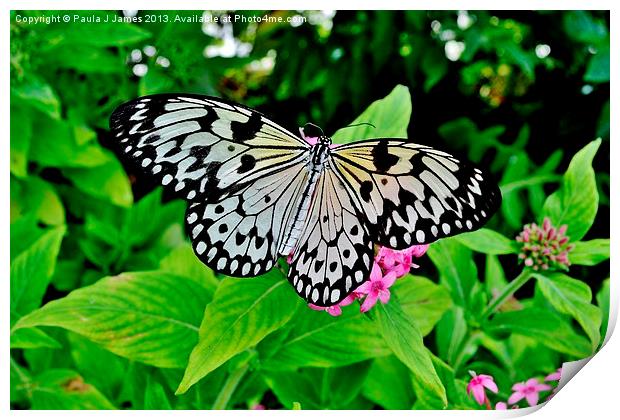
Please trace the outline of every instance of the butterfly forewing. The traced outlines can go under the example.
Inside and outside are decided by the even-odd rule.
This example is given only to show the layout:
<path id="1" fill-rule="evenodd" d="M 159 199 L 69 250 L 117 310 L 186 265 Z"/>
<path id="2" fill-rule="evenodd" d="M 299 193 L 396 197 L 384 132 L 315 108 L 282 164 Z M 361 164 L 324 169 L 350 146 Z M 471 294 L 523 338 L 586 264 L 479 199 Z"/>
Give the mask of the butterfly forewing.
<path id="1" fill-rule="evenodd" d="M 304 141 L 266 118 L 260 113 L 245 107 L 207 96 L 178 94 L 180 95 L 153 95 L 131 101 L 118 108 L 111 117 L 111 128 L 123 153 L 166 186 L 188 200 L 215 202 L 242 188 L 254 180 L 301 160 L 310 148 Z"/>
<path id="2" fill-rule="evenodd" d="M 314 199 L 306 223 L 295 248 L 289 270 L 288 278 L 299 295 L 306 300 L 319 306 L 330 306 L 338 303 L 346 297 L 362 283 L 368 279 L 373 258 L 373 245 L 364 218 L 351 200 L 345 187 L 333 170 L 326 168 L 318 180 Z"/>
<path id="3" fill-rule="evenodd" d="M 415 244 L 427 244 L 441 238 L 476 229 L 483 225 L 497 209 L 501 199 L 498 187 L 481 171 L 467 163 L 461 162 L 449 154 L 402 139 L 373 139 L 336 147 L 333 151 L 334 166 L 372 228 L 373 240 L 382 245 L 396 249 L 402 249 Z"/>

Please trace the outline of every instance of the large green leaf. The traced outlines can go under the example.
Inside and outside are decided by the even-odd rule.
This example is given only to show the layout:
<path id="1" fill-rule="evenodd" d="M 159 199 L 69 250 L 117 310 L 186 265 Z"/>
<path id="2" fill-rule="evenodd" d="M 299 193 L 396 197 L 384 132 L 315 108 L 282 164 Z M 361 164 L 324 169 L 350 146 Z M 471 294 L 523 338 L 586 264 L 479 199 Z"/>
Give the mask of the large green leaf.
<path id="1" fill-rule="evenodd" d="M 412 319 L 404 312 L 396 298 L 392 298 L 389 304 L 378 304 L 374 312 L 376 328 L 381 332 L 387 344 L 398 358 L 409 368 L 415 378 L 425 389 L 427 394 L 441 400 L 445 406 L 447 402 L 445 390 L 434 368 L 428 352 L 423 342 L 422 335 Z"/>
<path id="2" fill-rule="evenodd" d="M 588 241 L 581 241 L 573 243 L 574 247 L 569 254 L 570 264 L 592 266 L 610 258 L 610 239 L 595 239 Z"/>
<path id="3" fill-rule="evenodd" d="M 452 307 L 452 302 L 448 291 L 444 286 L 439 285 L 424 277 L 418 276 L 409 275 L 398 280 L 392 288 L 392 292 L 396 294 L 403 310 L 407 315 L 413 319 L 423 336 L 429 334 L 448 308 Z"/>
<path id="4" fill-rule="evenodd" d="M 212 301 L 206 308 L 200 328 L 199 341 L 192 351 L 183 379 L 177 389 L 177 393 L 184 393 L 200 379 L 234 356 L 260 342 L 265 336 L 279 328 L 291 319 L 300 301 L 287 280 L 279 271 L 274 270 L 260 277 L 245 279 L 227 278 L 221 282 Z"/>
<path id="5" fill-rule="evenodd" d="M 26 314 L 39 307 L 53 274 L 62 239 L 65 233 L 65 227 L 51 230 L 45 233 L 35 242 L 12 261 L 10 268 L 10 293 L 11 299 L 10 310 L 20 314 Z"/>
<path id="6" fill-rule="evenodd" d="M 77 373 L 71 370 L 65 369 L 53 369 L 42 373 L 34 378 L 30 388 L 32 402 L 31 409 L 38 410 L 66 410 L 83 409 L 90 410 L 115 409 L 114 405 L 98 390 L 93 386 L 85 382 L 83 378 Z"/>
<path id="7" fill-rule="evenodd" d="M 65 297 L 51 302 L 20 320 L 14 328 L 37 326 L 54 326 L 68 329 L 84 336 L 112 352 L 127 358 L 159 367 L 184 367 L 191 349 L 197 341 L 200 321 L 209 293 L 196 282 L 162 271 L 128 273 L 105 278 L 90 286 L 75 290 Z"/>
<path id="8" fill-rule="evenodd" d="M 544 204 L 543 213 L 550 218 L 553 224 L 558 227 L 563 224 L 568 224 L 567 234 L 572 241 L 581 240 L 594 222 L 598 206 L 598 195 L 594 171 L 592 167 L 592 161 L 601 143 L 600 138 L 590 143 L 578 152 L 572 159 L 562 181 L 560 188 L 549 197 Z"/>
<path id="9" fill-rule="evenodd" d="M 407 129 L 411 116 L 411 97 L 408 88 L 402 85 L 397 85 L 388 96 L 380 100 L 374 102 L 350 124 L 367 123 L 373 124 L 376 128 L 366 125 L 348 128 L 343 128 L 337 131 L 331 138 L 337 143 L 345 143 L 359 140 L 384 137 L 407 138 Z"/>
<path id="10" fill-rule="evenodd" d="M 478 230 L 458 235 L 454 238 L 472 250 L 491 255 L 500 255 L 516 253 L 519 251 L 518 243 L 506 237 L 499 233 L 489 229 L 483 228 Z"/>
<path id="11" fill-rule="evenodd" d="M 266 368 L 274 370 L 280 369 L 291 370 L 301 366 L 331 367 L 342 366 L 375 357 L 384 356 L 390 353 L 380 333 L 374 329 L 372 324 L 366 317 L 359 313 L 359 308 L 356 303 L 348 307 L 343 308 L 343 314 L 338 317 L 333 317 L 324 312 L 319 312 L 306 308 L 301 308 L 298 313 L 290 330 L 284 333 L 284 337 L 279 337 L 265 342 L 269 347 L 265 352 L 271 353 L 260 363 Z"/>
<path id="12" fill-rule="evenodd" d="M 578 358 L 588 357 L 592 354 L 591 346 L 587 339 L 574 331 L 570 324 L 565 321 L 551 310 L 536 308 L 527 308 L 522 310 L 498 313 L 484 327 L 487 332 L 494 333 L 510 333 L 523 335 L 529 337 L 554 350 Z"/>
<path id="13" fill-rule="evenodd" d="M 601 310 L 590 303 L 592 298 L 591 290 L 587 284 L 561 273 L 536 273 L 532 274 L 537 278 L 539 288 L 552 306 L 560 312 L 571 316 L 577 320 L 590 339 L 593 351 L 600 343 Z"/>

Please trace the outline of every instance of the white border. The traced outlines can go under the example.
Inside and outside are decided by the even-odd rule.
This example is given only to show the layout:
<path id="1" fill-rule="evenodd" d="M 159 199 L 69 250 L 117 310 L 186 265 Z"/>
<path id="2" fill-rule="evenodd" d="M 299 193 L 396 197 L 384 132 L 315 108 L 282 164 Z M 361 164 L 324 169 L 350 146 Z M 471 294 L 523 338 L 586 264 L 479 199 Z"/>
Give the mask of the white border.
<path id="1" fill-rule="evenodd" d="M 463 411 L 437 412 L 417 411 L 402 412 L 356 411 L 351 412 L 335 411 L 321 412 L 320 417 L 339 418 L 373 419 L 377 416 L 400 416 L 417 419 L 454 417 L 463 418 L 501 418 L 514 417 L 535 412 L 533 417 L 542 419 L 571 418 L 609 418 L 609 413 L 618 413 L 617 382 L 620 372 L 620 364 L 616 355 L 620 354 L 620 339 L 616 336 L 612 337 L 608 334 L 606 345 L 542 410 L 528 409 L 510 411 Z M 359 0 L 355 2 L 336 2 L 332 0 L 298 1 L 273 0 L 269 1 L 246 0 L 209 2 L 188 0 L 170 2 L 134 1 L 110 1 L 103 3 L 91 0 L 72 0 L 49 2 L 22 0 L 2 4 L 6 19 L 10 19 L 8 11 L 12 9 L 52 9 L 59 10 L 82 9 L 100 9 L 103 5 L 107 9 L 238 9 L 330 9 L 351 10 L 379 8 L 397 10 L 404 6 L 403 1 L 389 0 L 375 1 Z M 416 9 L 442 10 L 477 9 L 567 10 L 572 9 L 611 10 L 611 74 L 620 74 L 618 43 L 618 2 L 592 0 L 588 1 L 565 0 L 559 2 L 523 0 L 516 2 L 445 0 L 424 1 L 409 5 Z M 246 416 L 261 418 L 285 416 L 313 419 L 318 414 L 307 411 L 274 411 L 178 412 L 130 412 L 126 411 L 106 412 L 56 412 L 10 411 L 11 416 L 26 418 L 44 416 L 48 418 L 72 418 L 112 416 L 118 418 L 148 418 L 169 416 L 235 418 Z M 3 231 L 3 245 L 1 253 L 4 270 L 4 303 L 1 315 L 4 327 L 0 359 L 5 367 L 0 390 L 3 403 L 3 411 L 8 411 L 9 405 L 9 301 L 9 247 L 5 245 L 10 243 L 9 230 Z M 10 88 L 8 63 L 4 60 L 0 72 L 5 88 L 1 99 L 2 145 L 4 152 L 0 157 L 0 172 L 4 180 L 0 185 L 2 197 L 9 197 L 9 93 Z M 617 163 L 620 122 L 617 113 L 611 119 L 611 156 Z M 616 282 L 612 280 L 610 333 L 615 325 L 618 311 L 619 291 Z M 10 55 L 9 32 L 6 27 L 0 33 L 2 56 L 6 58 Z M 617 255 L 618 217 L 611 220 L 612 256 Z M 615 81 L 611 84 L 612 112 L 619 101 L 618 86 Z M 615 209 L 615 198 L 620 197 L 617 182 L 611 182 L 612 215 Z M 615 279 L 620 274 L 616 258 L 612 258 L 611 277 Z M 618 179 L 618 165 L 611 165 L 611 178 Z M 9 221 L 9 209 L 6 205 L 1 209 L 4 221 Z"/>

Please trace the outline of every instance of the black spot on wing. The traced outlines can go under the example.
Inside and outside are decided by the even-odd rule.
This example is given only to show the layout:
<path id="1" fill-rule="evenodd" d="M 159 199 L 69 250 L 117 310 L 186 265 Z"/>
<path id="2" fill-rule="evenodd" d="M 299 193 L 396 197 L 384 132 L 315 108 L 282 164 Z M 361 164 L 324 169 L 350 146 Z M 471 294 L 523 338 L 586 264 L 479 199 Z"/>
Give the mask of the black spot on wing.
<path id="1" fill-rule="evenodd" d="M 255 166 L 256 164 L 256 159 L 250 154 L 245 154 L 240 157 L 241 164 L 237 171 L 239 174 L 248 172 L 252 170 Z"/>
<path id="2" fill-rule="evenodd" d="M 373 163 L 379 172 L 387 172 L 392 167 L 397 164 L 398 160 L 399 160 L 398 156 L 391 154 L 388 150 L 388 139 L 381 139 L 376 146 L 372 148 Z"/>
<path id="3" fill-rule="evenodd" d="M 370 193 L 371 193 L 373 189 L 373 185 L 372 181 L 366 180 L 361 183 L 360 190 L 360 196 L 364 201 L 369 202 L 370 202 L 371 198 Z"/>
<path id="4" fill-rule="evenodd" d="M 247 122 L 232 121 L 230 124 L 231 130 L 233 134 L 233 138 L 237 141 L 245 141 L 254 138 L 261 129 L 263 127 L 263 123 L 260 114 L 253 112 L 249 118 Z"/>

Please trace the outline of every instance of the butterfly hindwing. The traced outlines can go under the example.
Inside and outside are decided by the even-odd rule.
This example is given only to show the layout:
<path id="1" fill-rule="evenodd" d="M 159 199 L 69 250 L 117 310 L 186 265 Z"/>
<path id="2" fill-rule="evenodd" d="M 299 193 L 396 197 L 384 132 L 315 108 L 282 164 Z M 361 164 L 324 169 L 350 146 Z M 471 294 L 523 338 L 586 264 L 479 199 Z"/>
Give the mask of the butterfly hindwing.
<path id="1" fill-rule="evenodd" d="M 320 306 L 330 306 L 338 303 L 345 298 L 362 283 L 368 279 L 374 254 L 373 245 L 364 219 L 352 202 L 344 186 L 333 171 L 328 166 L 318 179 L 314 199 L 305 224 L 293 253 L 288 275 L 289 280 L 299 295 L 307 301 Z"/>
<path id="2" fill-rule="evenodd" d="M 356 199 L 356 203 L 366 216 L 369 226 L 373 227 L 373 240 L 382 245 L 396 249 L 402 249 L 415 244 L 427 244 L 441 238 L 477 229 L 483 225 L 498 208 L 501 198 L 497 185 L 489 180 L 487 175 L 467 163 L 461 162 L 449 154 L 429 147 L 412 143 L 404 139 L 373 139 L 336 147 L 332 152 L 336 170 Z"/>
<path id="3" fill-rule="evenodd" d="M 213 97 L 185 94 L 163 94 L 143 97 L 123 104 L 111 116 L 111 128 L 122 153 L 169 189 L 189 200 L 215 202 L 231 194 L 256 179 L 302 160 L 309 149 L 308 145 L 296 136 L 271 121 L 257 111 Z"/>

